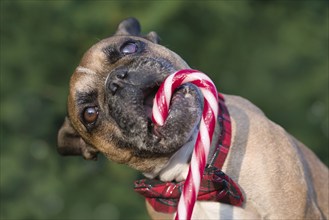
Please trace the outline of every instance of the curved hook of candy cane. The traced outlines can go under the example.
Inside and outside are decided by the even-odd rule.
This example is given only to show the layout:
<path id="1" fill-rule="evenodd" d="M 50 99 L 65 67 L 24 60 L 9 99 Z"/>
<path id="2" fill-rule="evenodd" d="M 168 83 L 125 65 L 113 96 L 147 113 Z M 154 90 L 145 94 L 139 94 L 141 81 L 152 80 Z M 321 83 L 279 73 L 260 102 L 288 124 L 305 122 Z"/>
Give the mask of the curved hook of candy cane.
<path id="1" fill-rule="evenodd" d="M 218 100 L 217 94 L 217 90 L 215 86 L 209 77 L 203 73 L 196 70 L 180 70 L 168 76 L 165 80 L 161 85 L 153 101 L 152 120 L 156 125 L 163 126 L 166 119 L 168 115 L 169 110 L 170 100 L 175 89 L 179 86 L 187 82 L 192 83 L 199 87 L 206 100 L 210 103 L 212 108 L 217 116 L 218 108 L 217 104 Z"/>

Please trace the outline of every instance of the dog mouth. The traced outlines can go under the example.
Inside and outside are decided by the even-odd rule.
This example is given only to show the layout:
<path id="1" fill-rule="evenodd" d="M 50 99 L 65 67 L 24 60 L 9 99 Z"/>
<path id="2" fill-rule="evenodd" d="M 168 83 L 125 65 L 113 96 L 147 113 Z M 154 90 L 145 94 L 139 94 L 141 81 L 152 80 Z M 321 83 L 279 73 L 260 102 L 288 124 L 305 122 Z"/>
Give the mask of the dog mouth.
<path id="1" fill-rule="evenodd" d="M 143 106 L 145 111 L 145 113 L 149 122 L 152 122 L 152 111 L 153 107 L 154 99 L 158 90 L 160 86 L 159 85 L 155 85 L 155 86 L 150 87 L 144 90 L 143 91 L 144 98 L 143 102 Z"/>

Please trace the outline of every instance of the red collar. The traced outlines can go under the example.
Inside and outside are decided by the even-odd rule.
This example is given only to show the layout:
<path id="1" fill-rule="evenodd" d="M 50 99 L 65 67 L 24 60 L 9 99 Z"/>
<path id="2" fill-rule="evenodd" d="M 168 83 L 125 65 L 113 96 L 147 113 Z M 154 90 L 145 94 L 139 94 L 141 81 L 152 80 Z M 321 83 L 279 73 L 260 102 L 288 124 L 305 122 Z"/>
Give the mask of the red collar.
<path id="1" fill-rule="evenodd" d="M 231 123 L 229 114 L 223 95 L 219 93 L 218 95 L 219 99 L 219 104 L 218 121 L 221 130 L 220 132 L 219 139 L 211 157 L 205 169 L 201 182 L 197 200 L 206 201 L 216 201 L 229 204 L 236 206 L 242 206 L 244 199 L 239 187 L 231 178 L 221 171 L 223 165 L 228 154 L 231 143 Z M 146 197 L 148 201 L 157 212 L 172 213 L 176 212 L 178 203 L 184 183 L 184 181 L 180 182 L 163 182 L 157 179 L 144 179 L 135 181 L 135 191 Z"/>

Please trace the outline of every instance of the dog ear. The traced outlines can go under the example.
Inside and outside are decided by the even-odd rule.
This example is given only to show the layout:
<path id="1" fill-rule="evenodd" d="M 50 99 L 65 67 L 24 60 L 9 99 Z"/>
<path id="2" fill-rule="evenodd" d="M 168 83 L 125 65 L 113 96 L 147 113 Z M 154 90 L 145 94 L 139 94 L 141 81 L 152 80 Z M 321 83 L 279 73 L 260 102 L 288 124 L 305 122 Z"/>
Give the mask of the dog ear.
<path id="1" fill-rule="evenodd" d="M 160 42 L 160 38 L 156 32 L 153 31 L 149 33 L 145 36 L 146 38 L 147 39 L 154 43 L 159 44 Z"/>
<path id="2" fill-rule="evenodd" d="M 141 29 L 140 24 L 138 20 L 134 18 L 128 18 L 124 20 L 118 25 L 117 31 L 116 29 L 115 35 L 131 35 L 138 36 L 140 35 Z"/>
<path id="3" fill-rule="evenodd" d="M 140 24 L 138 20 L 134 18 L 128 18 L 124 20 L 118 25 L 117 31 L 116 29 L 115 35 L 127 35 L 140 36 L 141 32 L 141 28 Z M 151 42 L 159 44 L 160 43 L 160 39 L 157 33 L 153 31 L 152 31 L 145 36 L 145 38 L 151 41 Z"/>
<path id="4" fill-rule="evenodd" d="M 65 117 L 65 120 L 63 124 L 58 133 L 58 147 L 57 149 L 59 154 L 64 155 L 62 156 L 81 155 L 86 159 L 89 160 L 97 160 L 97 157 L 98 151 L 83 140 L 76 130 L 73 127 L 68 117 Z"/>

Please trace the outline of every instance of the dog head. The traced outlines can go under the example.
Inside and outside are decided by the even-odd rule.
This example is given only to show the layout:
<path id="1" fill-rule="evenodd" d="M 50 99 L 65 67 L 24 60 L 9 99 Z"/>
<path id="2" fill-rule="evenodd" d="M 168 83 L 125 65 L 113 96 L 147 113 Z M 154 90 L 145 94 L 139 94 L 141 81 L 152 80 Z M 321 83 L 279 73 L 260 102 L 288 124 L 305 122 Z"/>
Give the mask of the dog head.
<path id="1" fill-rule="evenodd" d="M 188 140 L 195 126 L 182 117 L 179 123 L 175 121 L 175 117 L 171 117 L 171 122 L 166 129 L 156 131 L 151 120 L 151 111 L 154 96 L 159 86 L 168 75 L 180 69 L 189 68 L 185 61 L 176 54 L 165 47 L 159 44 L 159 36 L 153 31 L 143 37 L 140 33 L 140 26 L 137 20 L 133 18 L 129 18 L 120 23 L 114 35 L 99 42 L 90 48 L 84 55 L 79 65 L 75 70 L 71 78 L 68 100 L 68 114 L 63 125 L 58 134 L 58 151 L 64 155 L 82 155 L 86 159 L 96 159 L 98 151 L 102 153 L 107 157 L 115 162 L 128 164 L 138 170 L 145 172 L 151 172 L 157 164 L 162 164 L 183 144 Z M 176 95 L 176 109 L 172 114 L 184 115 L 182 104 L 194 106 L 199 103 L 197 91 L 192 92 L 194 99 L 183 101 L 180 97 L 193 89 L 182 89 L 181 93 Z M 182 132 L 182 140 L 178 141 L 171 137 L 165 140 L 164 136 L 170 136 L 177 132 Z"/>

